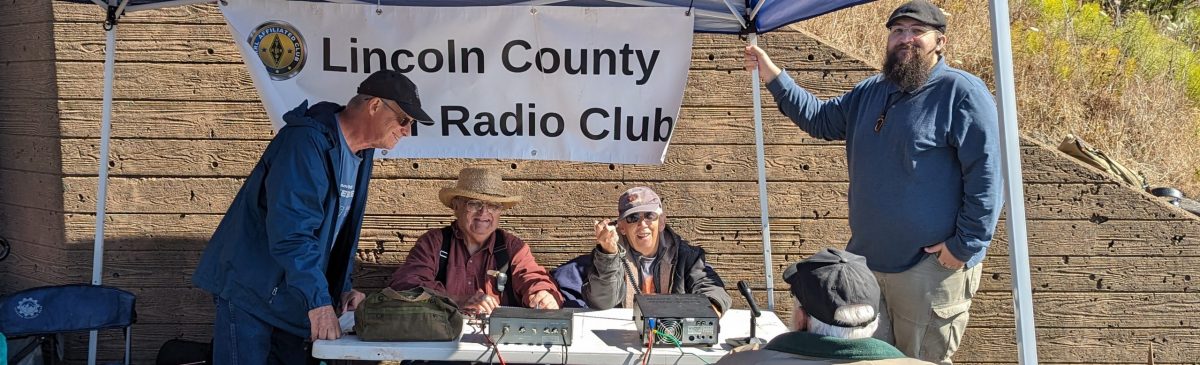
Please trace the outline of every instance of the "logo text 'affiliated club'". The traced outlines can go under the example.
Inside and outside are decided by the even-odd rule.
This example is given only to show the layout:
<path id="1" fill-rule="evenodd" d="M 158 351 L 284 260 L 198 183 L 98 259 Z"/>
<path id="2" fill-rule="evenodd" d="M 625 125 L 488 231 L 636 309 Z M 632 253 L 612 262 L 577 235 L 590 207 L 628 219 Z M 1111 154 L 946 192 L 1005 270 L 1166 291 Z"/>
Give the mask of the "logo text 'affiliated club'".
<path id="1" fill-rule="evenodd" d="M 280 81 L 290 79 L 300 72 L 304 66 L 307 55 L 307 49 L 303 38 L 296 28 L 290 24 L 282 21 L 268 21 L 258 26 L 247 41 L 255 51 L 258 57 L 273 80 Z"/>

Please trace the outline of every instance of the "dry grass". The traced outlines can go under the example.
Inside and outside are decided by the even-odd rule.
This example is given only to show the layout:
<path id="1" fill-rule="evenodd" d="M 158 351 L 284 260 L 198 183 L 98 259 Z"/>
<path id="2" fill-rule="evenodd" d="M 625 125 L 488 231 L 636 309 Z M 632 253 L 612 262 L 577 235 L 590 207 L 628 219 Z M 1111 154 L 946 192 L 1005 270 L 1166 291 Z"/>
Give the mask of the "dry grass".
<path id="1" fill-rule="evenodd" d="M 1079 62 L 1083 58 L 1092 57 L 1069 32 L 1061 41 L 1078 59 L 1055 59 L 1046 52 L 1023 52 L 1014 45 L 1014 72 L 1016 77 L 1019 126 L 1025 136 L 1056 146 L 1068 132 L 1080 136 L 1130 168 L 1144 172 L 1152 186 L 1176 186 L 1192 197 L 1200 196 L 1200 108 L 1188 98 L 1183 85 L 1167 76 L 1151 77 L 1132 75 L 1121 78 L 1094 77 L 1113 70 L 1088 69 L 1090 62 Z M 799 23 L 799 27 L 839 48 L 879 64 L 883 58 L 886 33 L 883 24 L 890 11 L 905 0 L 884 0 L 844 10 Z M 994 87 L 990 23 L 987 6 L 972 0 L 933 0 L 949 13 L 947 59 L 952 66 L 972 72 Z M 1013 1 L 1011 10 L 1014 36 L 1035 30 L 1019 24 L 1030 24 L 1036 17 L 1035 10 L 1021 1 Z M 1075 69 L 1067 75 L 1056 71 L 1055 64 L 1070 63 Z"/>

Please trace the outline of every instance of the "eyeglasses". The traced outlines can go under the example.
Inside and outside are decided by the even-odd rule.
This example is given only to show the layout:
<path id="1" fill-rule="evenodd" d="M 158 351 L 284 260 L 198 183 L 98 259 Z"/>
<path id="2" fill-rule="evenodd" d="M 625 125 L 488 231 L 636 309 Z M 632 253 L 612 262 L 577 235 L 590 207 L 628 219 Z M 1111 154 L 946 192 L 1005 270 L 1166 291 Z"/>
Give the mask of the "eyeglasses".
<path id="1" fill-rule="evenodd" d="M 488 213 L 496 213 L 501 211 L 505 208 L 501 204 L 479 201 L 481 200 L 470 200 L 465 202 L 466 207 L 467 211 L 472 213 L 481 211 L 486 208 Z"/>
<path id="2" fill-rule="evenodd" d="M 625 221 L 630 224 L 635 224 L 644 219 L 652 221 L 658 219 L 660 213 L 654 212 L 643 212 L 639 214 L 635 213 L 625 217 L 624 218 Z"/>
<path id="3" fill-rule="evenodd" d="M 896 26 L 889 28 L 889 37 L 900 37 L 904 38 L 908 36 L 915 37 L 920 37 L 935 30 L 935 29 L 923 26 L 917 26 L 907 27 Z"/>
<path id="4" fill-rule="evenodd" d="M 390 110 L 396 114 L 398 118 L 398 122 L 402 128 L 406 128 L 416 121 L 414 118 L 401 111 L 395 109 L 391 107 L 388 103 L 386 99 L 380 98 L 382 103 Z"/>

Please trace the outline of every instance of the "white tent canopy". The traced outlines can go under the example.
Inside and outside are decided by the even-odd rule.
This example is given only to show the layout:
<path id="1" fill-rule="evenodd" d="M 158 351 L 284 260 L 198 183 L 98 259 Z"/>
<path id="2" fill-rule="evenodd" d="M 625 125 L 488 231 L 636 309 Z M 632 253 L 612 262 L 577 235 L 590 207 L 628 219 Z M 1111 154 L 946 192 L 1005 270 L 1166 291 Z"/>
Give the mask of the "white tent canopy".
<path id="1" fill-rule="evenodd" d="M 1012 70 L 1008 0 L 991 0 L 990 5 L 997 104 L 1000 118 L 1002 163 L 1007 214 L 1006 226 L 1009 237 L 1009 255 L 1011 263 L 1019 361 L 1023 364 L 1037 364 L 1025 215 L 1021 172 L 1019 138 L 1016 117 L 1015 89 Z M 749 34 L 751 43 L 756 43 L 756 35 L 805 19 L 870 1 L 866 0 L 548 0 L 534 1 L 490 0 L 329 0 L 341 3 L 360 3 L 366 6 L 427 6 L 450 7 L 511 5 L 610 7 L 676 7 L 696 14 L 695 33 L 715 33 Z M 215 2 L 207 0 L 71 0 L 76 2 L 95 3 L 108 15 L 105 22 L 106 46 L 101 139 L 92 284 L 99 285 L 102 279 L 104 244 L 103 240 L 107 189 L 113 82 L 117 25 L 122 13 L 193 4 Z M 764 259 L 769 307 L 773 308 L 773 280 L 764 157 L 759 78 L 756 70 L 751 77 L 755 115 L 756 147 Z M 95 364 L 97 332 L 92 330 L 89 343 L 89 365 Z"/>

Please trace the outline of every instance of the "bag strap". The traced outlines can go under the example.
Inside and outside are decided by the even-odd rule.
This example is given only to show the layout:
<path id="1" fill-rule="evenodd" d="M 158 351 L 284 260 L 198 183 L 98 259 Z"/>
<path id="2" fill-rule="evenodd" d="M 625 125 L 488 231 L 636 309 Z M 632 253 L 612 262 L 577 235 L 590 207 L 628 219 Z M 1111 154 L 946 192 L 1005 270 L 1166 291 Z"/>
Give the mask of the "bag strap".
<path id="1" fill-rule="evenodd" d="M 501 294 L 501 305 L 516 306 L 523 306 L 523 302 L 516 296 L 515 287 L 515 279 L 513 275 L 513 267 L 511 257 L 508 252 L 507 243 L 504 237 L 503 230 L 499 229 L 495 232 L 496 237 L 493 247 L 494 270 L 506 273 L 508 279 L 508 283 Z"/>
<path id="2" fill-rule="evenodd" d="M 452 232 L 452 228 L 448 226 L 442 229 L 443 236 L 441 248 L 439 252 L 439 268 L 437 273 L 436 280 L 444 285 L 445 287 L 447 278 L 446 274 L 447 270 L 449 250 L 451 246 Z"/>
<path id="3" fill-rule="evenodd" d="M 512 278 L 512 270 L 511 259 L 507 250 L 507 245 L 501 230 L 497 229 L 495 234 L 496 238 L 493 245 L 494 269 L 499 272 L 505 272 L 511 280 Z"/>
<path id="4" fill-rule="evenodd" d="M 507 248 L 507 243 L 502 230 L 497 229 L 495 233 L 496 238 L 493 243 L 494 269 L 500 272 L 505 272 L 511 282 L 513 274 L 512 260 Z M 449 250 L 450 250 L 453 237 L 452 226 L 442 228 L 443 238 L 439 255 L 439 268 L 436 276 L 436 280 L 446 286 Z M 505 299 L 516 301 L 515 292 L 512 285 L 507 285 L 502 295 L 502 304 Z"/>
<path id="5" fill-rule="evenodd" d="M 396 300 L 410 302 L 426 301 L 432 296 L 428 291 L 422 290 L 420 295 L 414 298 L 406 297 L 393 289 L 389 287 L 386 287 L 380 291 L 382 294 L 391 299 Z"/>

